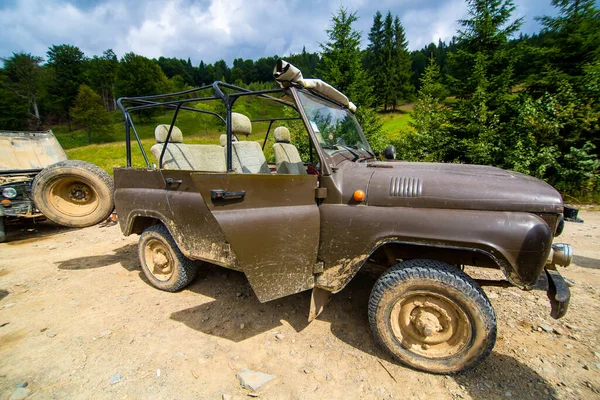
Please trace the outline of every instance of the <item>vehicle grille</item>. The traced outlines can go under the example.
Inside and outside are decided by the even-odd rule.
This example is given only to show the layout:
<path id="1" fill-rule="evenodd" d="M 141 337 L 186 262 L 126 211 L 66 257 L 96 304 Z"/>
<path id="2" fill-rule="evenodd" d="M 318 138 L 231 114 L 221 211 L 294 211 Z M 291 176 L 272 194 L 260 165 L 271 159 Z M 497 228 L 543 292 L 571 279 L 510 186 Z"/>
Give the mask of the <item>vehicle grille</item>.
<path id="1" fill-rule="evenodd" d="M 392 177 L 390 183 L 390 196 L 403 197 L 420 197 L 422 193 L 423 184 L 419 178 L 409 177 Z"/>

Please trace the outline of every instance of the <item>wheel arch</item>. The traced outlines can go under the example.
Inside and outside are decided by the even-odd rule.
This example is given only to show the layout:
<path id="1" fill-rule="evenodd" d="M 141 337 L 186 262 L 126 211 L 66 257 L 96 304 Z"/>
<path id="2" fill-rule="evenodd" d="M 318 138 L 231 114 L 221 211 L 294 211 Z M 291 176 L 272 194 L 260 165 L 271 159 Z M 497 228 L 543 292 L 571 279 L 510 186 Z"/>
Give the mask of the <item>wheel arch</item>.
<path id="1" fill-rule="evenodd" d="M 186 257 L 191 259 L 195 258 L 190 253 L 186 247 L 182 244 L 180 232 L 173 223 L 169 223 L 170 220 L 160 213 L 155 211 L 141 210 L 134 210 L 129 213 L 121 227 L 123 234 L 126 236 L 133 234 L 141 235 L 146 229 L 154 225 L 161 224 L 165 227 L 175 242 L 179 249 Z"/>
<path id="2" fill-rule="evenodd" d="M 166 217 L 161 213 L 154 211 L 136 209 L 129 212 L 127 216 L 119 220 L 122 232 L 126 236 L 133 234 L 140 234 L 149 227 L 158 224 L 162 224 L 169 232 L 179 249 L 187 258 L 197 260 L 209 262 L 218 265 L 235 269 L 236 266 L 234 253 L 229 250 L 225 251 L 219 246 L 214 246 L 207 248 L 202 247 L 198 240 L 194 241 L 190 236 L 186 237 L 186 233 L 180 229 L 171 219 Z"/>
<path id="3" fill-rule="evenodd" d="M 414 241 L 394 237 L 382 239 L 371 245 L 368 253 L 347 261 L 345 265 L 337 266 L 327 269 L 317 279 L 316 286 L 334 293 L 341 291 L 354 277 L 359 270 L 370 260 L 385 259 L 389 268 L 397 264 L 399 259 L 429 259 L 454 264 L 474 265 L 480 267 L 500 269 L 511 284 L 521 286 L 511 264 L 500 250 L 490 246 L 486 248 L 478 248 L 438 242 Z"/>
<path id="4" fill-rule="evenodd" d="M 121 229 L 123 234 L 126 236 L 133 234 L 140 234 L 149 227 L 158 223 L 163 224 L 173 236 L 173 232 L 169 228 L 169 224 L 166 223 L 167 219 L 161 214 L 157 212 L 145 210 L 131 210 L 128 215 L 120 220 Z"/>
<path id="5" fill-rule="evenodd" d="M 130 234 L 141 234 L 145 230 L 151 226 L 158 224 L 162 224 L 166 226 L 160 218 L 153 216 L 136 215 L 138 216 L 133 217 L 131 224 Z"/>

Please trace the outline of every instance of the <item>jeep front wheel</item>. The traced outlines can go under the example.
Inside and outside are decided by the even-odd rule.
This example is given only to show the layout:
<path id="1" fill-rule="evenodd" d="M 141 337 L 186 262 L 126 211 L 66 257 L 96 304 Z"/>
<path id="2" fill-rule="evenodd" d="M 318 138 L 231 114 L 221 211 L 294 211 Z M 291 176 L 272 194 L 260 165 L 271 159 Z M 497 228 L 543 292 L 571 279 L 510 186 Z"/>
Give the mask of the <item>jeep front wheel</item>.
<path id="1" fill-rule="evenodd" d="M 193 280 L 197 273 L 197 264 L 193 261 L 185 257 L 178 247 L 165 225 L 159 224 L 151 226 L 144 231 L 140 236 L 138 247 L 138 252 L 143 272 L 152 285 L 161 290 L 172 292 L 178 291 L 186 286 Z"/>
<path id="2" fill-rule="evenodd" d="M 369 321 L 375 337 L 379 344 L 399 361 L 413 368 L 429 372 L 446 374 L 459 372 L 473 368 L 489 355 L 495 343 L 497 330 L 495 314 L 489 301 L 482 289 L 465 273 L 447 264 L 431 260 L 409 260 L 399 264 L 384 273 L 378 280 L 373 288 L 369 302 Z"/>

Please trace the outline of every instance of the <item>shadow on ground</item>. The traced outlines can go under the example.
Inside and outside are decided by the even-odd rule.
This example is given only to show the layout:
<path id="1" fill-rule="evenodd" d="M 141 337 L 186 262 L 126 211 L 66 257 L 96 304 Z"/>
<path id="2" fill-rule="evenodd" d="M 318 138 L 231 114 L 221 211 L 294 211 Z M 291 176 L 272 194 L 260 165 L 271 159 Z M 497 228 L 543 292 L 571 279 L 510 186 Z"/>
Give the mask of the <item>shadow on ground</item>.
<path id="1" fill-rule="evenodd" d="M 32 219 L 28 219 L 22 218 L 9 223 L 5 226 L 7 238 L 5 244 L 10 245 L 20 245 L 30 243 L 34 243 L 42 240 L 46 237 L 61 233 L 67 232 L 78 228 L 63 227 L 47 220 L 41 221 L 35 221 Z"/>
<path id="2" fill-rule="evenodd" d="M 80 257 L 58 262 L 57 268 L 64 270 L 77 270 L 99 268 L 108 266 L 113 264 L 120 263 L 126 270 L 131 271 L 135 270 L 139 268 L 139 261 L 137 255 L 137 248 L 136 244 L 129 244 L 114 250 L 114 254 L 109 254 L 92 256 Z"/>
<path id="3" fill-rule="evenodd" d="M 600 269 L 600 260 L 592 258 L 582 256 L 574 255 L 573 258 L 573 263 L 581 267 L 593 269 Z"/>
<path id="4" fill-rule="evenodd" d="M 307 318 L 310 302 L 310 292 L 305 292 L 261 304 L 253 293 L 244 275 L 240 273 L 213 266 L 203 266 L 196 281 L 187 288 L 193 292 L 215 299 L 210 302 L 173 313 L 170 318 L 198 331 L 236 342 L 240 342 L 257 335 L 278 329 L 285 320 L 299 333 L 308 326 Z M 526 399 L 553 398 L 555 393 L 553 387 L 531 368 L 508 356 L 493 353 L 480 366 L 473 371 L 455 376 L 452 378 L 476 399 L 491 399 L 504 398 L 506 392 L 510 391 L 513 398 Z M 377 346 L 372 336 L 367 317 L 367 305 L 371 288 L 376 278 L 368 274 L 360 274 L 341 292 L 334 296 L 318 319 L 329 322 L 331 331 L 337 338 L 363 352 L 391 363 L 397 363 Z M 400 384 L 403 376 L 397 376 L 397 380 Z"/>
<path id="5" fill-rule="evenodd" d="M 262 333 L 276 329 L 282 325 L 281 320 L 285 320 L 298 332 L 308 326 L 307 315 L 310 303 L 310 292 L 306 292 L 265 303 L 260 303 L 254 294 L 243 273 L 229 270 L 203 263 L 197 278 L 187 289 L 194 292 L 214 299 L 213 301 L 170 314 L 171 319 L 183 323 L 193 329 L 207 334 L 221 337 L 235 342 L 239 342 Z"/>
<path id="6" fill-rule="evenodd" d="M 5 290 L 1 289 L 0 290 L 0 300 L 4 299 L 7 295 L 8 297 L 9 292 Z"/>
<path id="7" fill-rule="evenodd" d="M 485 361 L 473 370 L 454 376 L 454 380 L 468 391 L 472 398 L 480 400 L 504 398 L 509 397 L 520 399 L 552 399 L 557 398 L 557 394 L 553 386 L 534 370 L 512 357 L 493 352 Z"/>

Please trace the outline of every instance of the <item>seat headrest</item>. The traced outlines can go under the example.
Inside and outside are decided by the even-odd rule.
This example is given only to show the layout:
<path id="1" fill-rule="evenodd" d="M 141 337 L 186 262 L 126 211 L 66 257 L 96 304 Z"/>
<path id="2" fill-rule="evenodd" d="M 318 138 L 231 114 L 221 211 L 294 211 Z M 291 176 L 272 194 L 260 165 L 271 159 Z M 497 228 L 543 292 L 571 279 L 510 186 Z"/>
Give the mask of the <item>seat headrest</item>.
<path id="1" fill-rule="evenodd" d="M 169 131 L 170 125 L 166 124 L 160 124 L 155 129 L 155 138 L 157 143 L 164 143 L 166 140 Z M 183 136 L 181 131 L 178 127 L 174 126 L 173 127 L 171 135 L 169 142 L 172 143 L 183 143 Z"/>
<path id="2" fill-rule="evenodd" d="M 227 136 L 226 134 L 222 134 L 220 137 L 220 144 L 223 148 L 224 147 L 227 145 Z M 232 136 L 232 142 L 235 142 L 236 140 L 236 138 Z"/>
<path id="3" fill-rule="evenodd" d="M 274 131 L 274 137 L 276 142 L 286 143 L 290 143 L 291 139 L 290 133 L 287 127 L 282 126 L 278 126 Z"/>
<path id="4" fill-rule="evenodd" d="M 252 130 L 252 125 L 250 119 L 245 115 L 238 113 L 232 113 L 231 115 L 232 119 L 231 123 L 232 129 L 232 133 L 238 135 L 242 134 L 247 135 L 251 134 Z"/>

